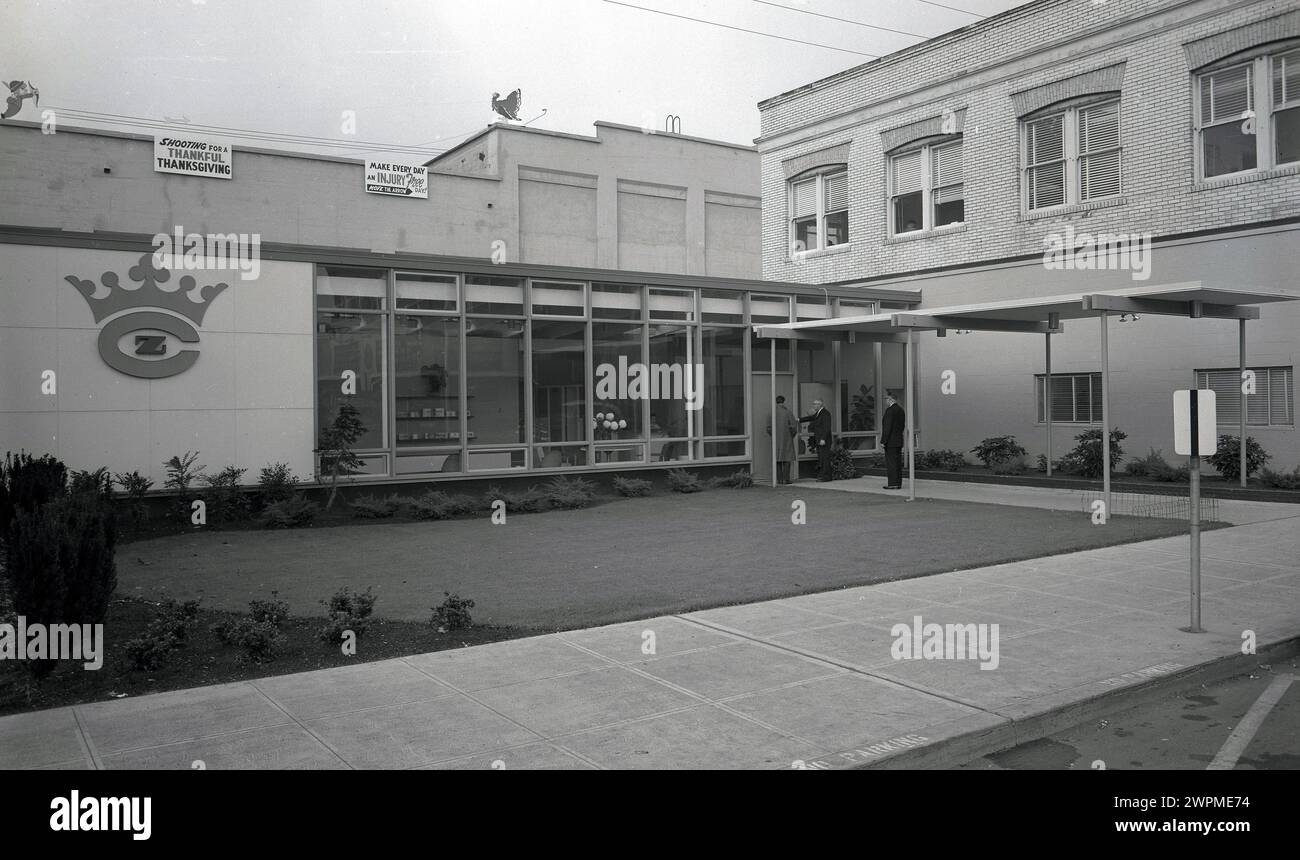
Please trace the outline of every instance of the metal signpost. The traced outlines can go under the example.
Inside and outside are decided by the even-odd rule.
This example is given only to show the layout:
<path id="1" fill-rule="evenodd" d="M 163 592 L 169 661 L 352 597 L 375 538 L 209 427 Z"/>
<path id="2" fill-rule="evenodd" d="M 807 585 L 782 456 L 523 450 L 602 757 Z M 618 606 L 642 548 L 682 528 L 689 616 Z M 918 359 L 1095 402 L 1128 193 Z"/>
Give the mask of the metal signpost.
<path id="1" fill-rule="evenodd" d="M 1200 456 L 1214 454 L 1216 450 L 1216 397 L 1213 390 L 1175 390 L 1174 402 L 1175 453 L 1189 456 L 1190 499 L 1189 507 L 1191 575 L 1190 589 L 1191 595 L 1190 626 L 1182 629 L 1192 633 L 1204 632 L 1201 624 L 1200 496 Z"/>

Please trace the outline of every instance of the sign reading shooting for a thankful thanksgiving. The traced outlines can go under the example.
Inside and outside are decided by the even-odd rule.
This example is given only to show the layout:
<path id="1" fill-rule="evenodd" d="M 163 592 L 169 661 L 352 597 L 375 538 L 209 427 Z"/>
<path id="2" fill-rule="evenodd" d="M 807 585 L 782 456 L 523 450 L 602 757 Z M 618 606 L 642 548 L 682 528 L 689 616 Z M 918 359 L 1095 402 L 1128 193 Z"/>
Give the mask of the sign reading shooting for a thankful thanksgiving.
<path id="1" fill-rule="evenodd" d="M 365 191 L 370 193 L 423 198 L 427 199 L 428 195 L 427 170 L 426 166 L 386 161 L 368 160 L 366 162 Z"/>
<path id="2" fill-rule="evenodd" d="M 154 171 L 226 179 L 233 179 L 232 145 L 228 140 L 206 137 L 154 137 Z"/>

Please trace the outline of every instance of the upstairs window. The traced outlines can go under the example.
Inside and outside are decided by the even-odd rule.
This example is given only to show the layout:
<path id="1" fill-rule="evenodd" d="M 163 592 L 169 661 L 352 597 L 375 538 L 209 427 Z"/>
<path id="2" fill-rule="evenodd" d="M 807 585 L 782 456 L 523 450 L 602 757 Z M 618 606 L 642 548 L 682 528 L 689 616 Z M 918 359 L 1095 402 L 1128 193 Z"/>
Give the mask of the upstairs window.
<path id="1" fill-rule="evenodd" d="M 1300 161 L 1300 48 L 1293 47 L 1287 51 L 1264 53 L 1201 73 L 1196 78 L 1196 122 L 1200 176 L 1207 178 L 1267 169 Z"/>
<path id="2" fill-rule="evenodd" d="M 1272 127 L 1275 160 L 1277 164 L 1300 162 L 1300 48 L 1272 58 L 1273 78 L 1272 90 L 1273 100 Z"/>
<path id="3" fill-rule="evenodd" d="M 795 253 L 821 250 L 848 242 L 848 169 L 842 165 L 834 168 L 826 168 L 794 180 L 790 184 L 791 250 Z"/>
<path id="4" fill-rule="evenodd" d="M 962 158 L 962 144 L 960 140 L 926 144 L 918 148 L 891 156 L 889 162 L 890 203 L 889 212 L 891 235 L 906 234 L 964 222 L 964 192 Z"/>
<path id="5" fill-rule="evenodd" d="M 1023 121 L 1024 183 L 1027 210 L 1036 210 L 1118 196 L 1121 190 L 1120 100 L 1094 101 L 1058 109 Z"/>

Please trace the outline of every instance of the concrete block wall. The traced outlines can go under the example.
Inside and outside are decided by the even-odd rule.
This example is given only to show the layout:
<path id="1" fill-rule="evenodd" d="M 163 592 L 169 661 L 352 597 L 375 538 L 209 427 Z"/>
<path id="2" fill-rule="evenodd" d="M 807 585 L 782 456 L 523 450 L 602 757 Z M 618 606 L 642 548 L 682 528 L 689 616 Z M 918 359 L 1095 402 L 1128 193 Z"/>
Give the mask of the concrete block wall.
<path id="1" fill-rule="evenodd" d="M 132 284 L 127 271 L 139 261 L 141 254 L 90 249 L 0 244 L 0 452 L 24 450 L 57 455 L 72 469 L 107 467 L 113 472 L 141 471 L 162 488 L 165 460 L 189 450 L 198 451 L 211 474 L 231 464 L 248 469 L 244 481 L 253 482 L 259 469 L 273 461 L 287 462 L 299 477 L 310 480 L 314 469 L 314 319 L 311 264 L 263 260 L 257 280 L 242 280 L 233 271 L 187 272 L 202 284 L 223 281 L 231 286 L 214 298 L 199 328 L 198 360 L 179 376 L 149 380 L 123 376 L 103 363 L 96 346 L 100 330 L 84 297 L 64 279 L 68 274 L 99 284 L 103 272 L 116 272 L 122 284 Z M 53 394 L 43 384 L 46 370 L 55 372 Z"/>

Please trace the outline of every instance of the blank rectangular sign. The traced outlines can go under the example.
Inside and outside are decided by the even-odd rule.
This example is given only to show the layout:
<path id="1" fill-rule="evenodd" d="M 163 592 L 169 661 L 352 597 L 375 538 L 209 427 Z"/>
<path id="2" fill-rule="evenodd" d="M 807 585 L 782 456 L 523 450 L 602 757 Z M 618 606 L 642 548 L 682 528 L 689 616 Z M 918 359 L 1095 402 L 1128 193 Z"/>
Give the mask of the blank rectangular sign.
<path id="1" fill-rule="evenodd" d="M 1175 443 L 1175 453 L 1183 455 L 1209 456 L 1215 454 L 1217 442 L 1216 392 L 1208 389 L 1176 390 L 1173 395 Z M 1196 450 L 1193 450 L 1193 437 L 1196 441 Z"/>

